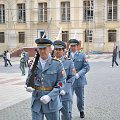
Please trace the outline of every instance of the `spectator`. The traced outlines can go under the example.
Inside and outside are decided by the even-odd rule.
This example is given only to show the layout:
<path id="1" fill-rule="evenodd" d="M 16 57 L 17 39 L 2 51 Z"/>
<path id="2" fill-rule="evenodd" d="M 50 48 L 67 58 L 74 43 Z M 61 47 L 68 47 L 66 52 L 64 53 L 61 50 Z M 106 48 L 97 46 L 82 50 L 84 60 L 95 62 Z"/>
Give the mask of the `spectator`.
<path id="1" fill-rule="evenodd" d="M 112 66 L 111 67 L 115 66 L 114 65 L 114 63 L 118 66 L 119 66 L 116 60 L 117 56 L 117 47 L 118 46 L 114 47 L 113 51 L 112 60 Z"/>
<path id="2" fill-rule="evenodd" d="M 8 50 L 6 52 L 7 63 L 8 62 L 11 67 L 12 65 L 10 59 L 10 54 Z"/>
<path id="3" fill-rule="evenodd" d="M 118 47 L 118 51 L 119 57 L 120 59 L 120 44 Z"/>
<path id="4" fill-rule="evenodd" d="M 4 66 L 7 67 L 8 66 L 7 62 L 6 51 L 4 51 L 3 56 L 4 62 Z"/>

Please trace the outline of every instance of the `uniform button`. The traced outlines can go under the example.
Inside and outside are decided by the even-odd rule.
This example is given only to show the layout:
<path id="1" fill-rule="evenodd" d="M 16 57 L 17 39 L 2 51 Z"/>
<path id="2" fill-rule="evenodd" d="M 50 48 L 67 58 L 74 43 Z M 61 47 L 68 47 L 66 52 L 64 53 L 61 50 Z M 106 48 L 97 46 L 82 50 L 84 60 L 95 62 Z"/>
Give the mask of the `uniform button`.
<path id="1" fill-rule="evenodd" d="M 41 82 L 41 84 L 44 84 L 44 82 Z"/>
<path id="2" fill-rule="evenodd" d="M 44 77 L 44 74 L 42 74 L 42 77 Z"/>
<path id="3" fill-rule="evenodd" d="M 43 80 L 43 76 L 41 79 Z"/>

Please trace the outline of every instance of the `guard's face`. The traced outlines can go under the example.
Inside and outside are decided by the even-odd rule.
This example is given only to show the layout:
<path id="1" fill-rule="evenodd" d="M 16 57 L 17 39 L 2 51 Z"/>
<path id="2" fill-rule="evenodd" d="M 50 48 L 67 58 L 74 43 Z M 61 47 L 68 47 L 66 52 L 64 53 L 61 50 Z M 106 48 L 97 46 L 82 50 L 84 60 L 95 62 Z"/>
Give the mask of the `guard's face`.
<path id="1" fill-rule="evenodd" d="M 77 45 L 70 45 L 70 48 L 72 52 L 76 52 L 78 48 L 77 49 Z"/>
<path id="2" fill-rule="evenodd" d="M 53 49 L 55 50 L 55 55 L 57 58 L 61 58 L 64 54 L 64 50 L 61 48 L 57 48 Z"/>
<path id="3" fill-rule="evenodd" d="M 40 57 L 44 60 L 46 60 L 48 58 L 50 50 L 50 47 L 45 47 L 47 48 L 39 48 L 38 51 L 40 55 Z"/>

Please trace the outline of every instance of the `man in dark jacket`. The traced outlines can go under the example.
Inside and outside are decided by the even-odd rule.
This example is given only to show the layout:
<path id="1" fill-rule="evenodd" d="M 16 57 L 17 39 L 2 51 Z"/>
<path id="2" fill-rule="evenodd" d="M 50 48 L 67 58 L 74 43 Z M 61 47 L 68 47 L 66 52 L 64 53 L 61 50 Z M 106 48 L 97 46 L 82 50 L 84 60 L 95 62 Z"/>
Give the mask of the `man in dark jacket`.
<path id="1" fill-rule="evenodd" d="M 112 67 L 114 66 L 114 62 L 117 66 L 119 66 L 116 60 L 117 56 L 117 46 L 113 49 L 112 62 Z"/>
<path id="2" fill-rule="evenodd" d="M 4 51 L 3 56 L 4 61 L 5 65 L 3 66 L 7 67 L 8 66 L 7 62 L 7 58 L 6 53 L 8 52 Z"/>

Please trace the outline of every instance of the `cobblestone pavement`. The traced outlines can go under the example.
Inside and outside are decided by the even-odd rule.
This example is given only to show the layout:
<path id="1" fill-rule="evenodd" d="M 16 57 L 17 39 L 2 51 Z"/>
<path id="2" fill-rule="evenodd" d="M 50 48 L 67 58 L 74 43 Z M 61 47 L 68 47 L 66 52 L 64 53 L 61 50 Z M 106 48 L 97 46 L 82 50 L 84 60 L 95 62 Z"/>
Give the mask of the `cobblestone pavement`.
<path id="1" fill-rule="evenodd" d="M 108 56 L 96 59 L 89 59 L 91 68 L 90 72 L 87 74 L 88 84 L 85 88 L 85 113 L 86 117 L 82 120 L 120 120 L 120 92 L 120 77 L 119 70 L 120 72 L 120 67 L 116 67 L 116 66 L 112 68 L 110 67 L 111 63 L 111 57 L 109 56 Z M 20 70 L 18 69 L 19 67 L 19 62 L 17 61 L 18 57 L 14 63 L 13 61 L 13 65 L 14 66 L 5 68 L 0 64 L 0 120 L 31 120 L 31 113 L 30 108 L 31 94 L 27 93 L 24 88 L 24 84 L 26 76 L 21 76 Z M 79 115 L 79 113 L 76 107 L 76 98 L 74 94 L 73 111 L 73 120 L 80 120 Z M 120 59 L 117 59 L 118 63 L 120 64 Z"/>

